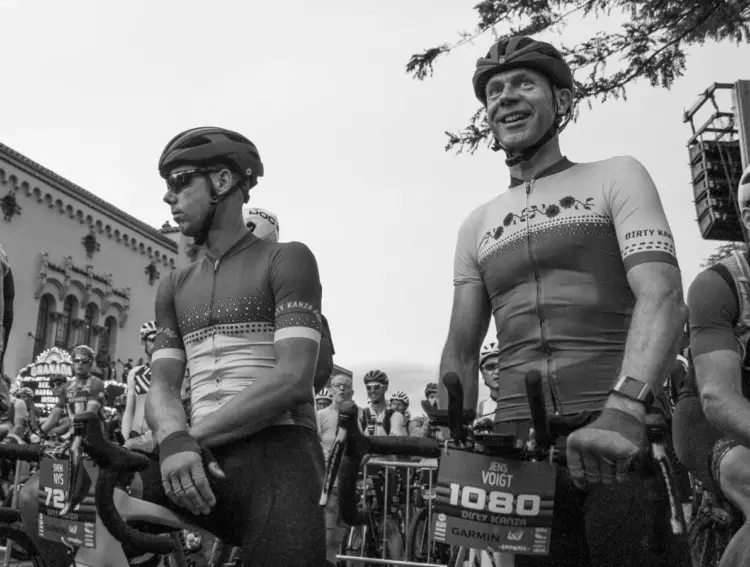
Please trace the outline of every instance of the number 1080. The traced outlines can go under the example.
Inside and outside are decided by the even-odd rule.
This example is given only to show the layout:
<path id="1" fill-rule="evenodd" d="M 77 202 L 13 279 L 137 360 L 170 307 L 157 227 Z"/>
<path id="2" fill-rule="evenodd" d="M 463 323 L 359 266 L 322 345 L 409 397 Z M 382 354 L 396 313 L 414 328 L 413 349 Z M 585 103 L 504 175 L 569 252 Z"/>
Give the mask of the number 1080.
<path id="1" fill-rule="evenodd" d="M 459 506 L 467 509 L 500 514 L 514 514 L 520 516 L 535 516 L 539 514 L 541 507 L 541 499 L 539 495 L 515 494 L 499 491 L 492 491 L 488 492 L 481 488 L 469 486 L 462 486 L 456 483 L 450 483 L 450 494 L 449 503 L 454 506 Z"/>

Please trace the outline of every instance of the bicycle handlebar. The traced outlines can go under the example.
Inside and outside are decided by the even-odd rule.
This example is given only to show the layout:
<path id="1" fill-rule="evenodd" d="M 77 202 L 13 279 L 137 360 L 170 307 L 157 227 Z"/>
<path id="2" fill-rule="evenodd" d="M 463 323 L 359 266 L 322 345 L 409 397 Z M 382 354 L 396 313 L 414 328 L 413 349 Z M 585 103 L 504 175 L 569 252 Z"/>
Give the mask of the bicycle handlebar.
<path id="1" fill-rule="evenodd" d="M 105 439 L 98 416 L 92 412 L 84 412 L 73 417 L 77 435 L 80 432 L 87 453 L 99 467 L 99 473 L 95 489 L 95 502 L 98 514 L 107 530 L 124 545 L 132 548 L 140 553 L 168 554 L 174 551 L 174 543 L 170 535 L 160 535 L 143 533 L 129 526 L 121 517 L 114 503 L 114 491 L 122 473 L 142 471 L 149 467 L 150 459 L 145 455 L 133 452 Z"/>

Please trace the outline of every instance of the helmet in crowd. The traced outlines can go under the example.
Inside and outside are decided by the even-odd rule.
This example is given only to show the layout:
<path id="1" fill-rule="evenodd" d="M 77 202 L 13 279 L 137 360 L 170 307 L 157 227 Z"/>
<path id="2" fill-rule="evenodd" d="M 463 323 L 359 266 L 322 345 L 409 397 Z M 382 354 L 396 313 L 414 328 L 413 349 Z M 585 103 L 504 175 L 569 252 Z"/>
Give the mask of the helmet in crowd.
<path id="1" fill-rule="evenodd" d="M 242 188 L 244 203 L 249 200 L 249 190 L 257 184 L 257 178 L 264 175 L 264 168 L 256 146 L 248 139 L 237 132 L 217 127 L 201 127 L 188 130 L 177 135 L 166 145 L 159 160 L 158 171 L 163 178 L 169 180 L 169 174 L 175 167 L 183 165 L 193 165 L 207 167 L 216 166 L 229 168 L 239 179 L 232 189 L 220 196 L 216 194 L 214 187 L 210 185 L 212 200 L 211 209 L 195 239 L 197 245 L 203 245 L 211 227 L 219 200 L 224 199 L 232 193 L 234 189 Z"/>
<path id="2" fill-rule="evenodd" d="M 77 346 L 73 348 L 72 353 L 72 359 L 78 354 L 83 354 L 89 357 L 93 361 L 95 358 L 95 353 L 93 349 L 87 345 L 83 344 Z"/>
<path id="3" fill-rule="evenodd" d="M 400 401 L 404 403 L 408 406 L 409 404 L 409 399 L 408 395 L 404 392 L 400 390 L 396 390 L 392 395 L 391 398 L 391 402 L 396 401 Z"/>
<path id="4" fill-rule="evenodd" d="M 114 405 L 115 408 L 125 408 L 127 404 L 127 399 L 126 394 L 120 394 L 115 398 Z"/>
<path id="5" fill-rule="evenodd" d="M 29 398 L 33 397 L 34 393 L 32 389 L 28 387 L 18 385 L 13 387 L 10 391 L 10 395 L 16 398 L 29 397 Z"/>
<path id="6" fill-rule="evenodd" d="M 151 320 L 144 323 L 141 327 L 139 332 L 140 334 L 141 340 L 146 340 L 157 334 L 157 329 L 155 321 Z"/>
<path id="7" fill-rule="evenodd" d="M 365 384 L 372 382 L 377 382 L 387 386 L 389 383 L 388 377 L 386 373 L 380 370 L 371 370 L 365 374 L 363 380 Z"/>
<path id="8" fill-rule="evenodd" d="M 750 165 L 747 166 L 741 175 L 738 187 L 737 197 L 740 208 L 744 208 L 750 206 Z"/>
<path id="9" fill-rule="evenodd" d="M 318 393 L 315 398 L 316 401 L 321 400 L 328 400 L 332 401 L 333 400 L 333 396 L 331 392 L 328 388 L 322 388 Z"/>
<path id="10" fill-rule="evenodd" d="M 547 77 L 551 83 L 557 87 L 574 91 L 575 87 L 572 71 L 558 50 L 550 44 L 525 36 L 517 36 L 501 39 L 492 46 L 486 56 L 478 59 L 472 80 L 475 96 L 487 107 L 486 86 L 491 77 L 499 72 L 521 68 L 531 69 L 540 73 Z M 564 115 L 558 115 L 549 130 L 535 143 L 520 152 L 510 152 L 506 150 L 507 157 L 506 164 L 512 166 L 529 159 L 545 144 L 564 128 L 572 113 L 572 105 Z M 504 149 L 496 139 L 495 150 Z"/>
<path id="11" fill-rule="evenodd" d="M 438 392 L 438 387 L 437 383 L 433 382 L 429 382 L 426 386 L 424 392 L 424 398 L 428 398 L 430 394 L 434 394 Z"/>
<path id="12" fill-rule="evenodd" d="M 277 242 L 279 238 L 279 224 L 277 216 L 268 210 L 257 208 L 243 208 L 243 221 L 246 227 L 259 238 L 271 240 Z"/>
<path id="13" fill-rule="evenodd" d="M 495 342 L 491 342 L 483 346 L 480 352 L 479 363 L 480 369 L 488 358 L 499 355 L 499 351 Z"/>

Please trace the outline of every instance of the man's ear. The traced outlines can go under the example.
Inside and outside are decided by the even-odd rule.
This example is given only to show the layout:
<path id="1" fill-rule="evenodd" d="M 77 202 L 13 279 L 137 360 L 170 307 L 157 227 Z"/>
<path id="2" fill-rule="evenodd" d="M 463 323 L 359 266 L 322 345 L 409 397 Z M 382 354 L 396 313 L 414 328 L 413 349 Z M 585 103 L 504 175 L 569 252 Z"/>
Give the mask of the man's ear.
<path id="1" fill-rule="evenodd" d="M 224 168 L 217 172 L 210 174 L 210 182 L 212 183 L 214 190 L 219 197 L 223 196 L 228 191 L 233 187 L 236 181 L 235 176 L 229 169 Z"/>
<path id="2" fill-rule="evenodd" d="M 573 94 L 571 90 L 566 88 L 561 88 L 555 87 L 553 91 L 557 104 L 558 111 L 558 115 L 564 115 L 569 112 L 572 108 L 573 98 Z"/>

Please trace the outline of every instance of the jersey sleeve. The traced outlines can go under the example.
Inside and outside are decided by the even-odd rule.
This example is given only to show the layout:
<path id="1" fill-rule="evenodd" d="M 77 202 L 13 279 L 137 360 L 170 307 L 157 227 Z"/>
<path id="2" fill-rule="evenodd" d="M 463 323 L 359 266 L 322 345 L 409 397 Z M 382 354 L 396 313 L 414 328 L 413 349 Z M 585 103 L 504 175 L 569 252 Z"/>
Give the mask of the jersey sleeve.
<path id="1" fill-rule="evenodd" d="M 174 272 L 167 277 L 162 279 L 158 287 L 155 303 L 155 318 L 157 329 L 152 356 L 152 363 L 161 359 L 173 359 L 185 362 L 186 358 L 184 343 L 180 332 L 176 310 L 174 288 Z"/>
<path id="2" fill-rule="evenodd" d="M 481 275 L 479 265 L 476 237 L 477 224 L 478 220 L 478 214 L 475 210 L 461 225 L 459 229 L 457 242 L 454 257 L 454 275 L 453 280 L 455 286 L 469 283 L 482 283 Z"/>
<path id="3" fill-rule="evenodd" d="M 94 378 L 91 384 L 91 388 L 90 401 L 95 401 L 99 403 L 104 407 L 106 400 L 106 396 L 105 385 L 103 381 L 98 378 Z"/>
<path id="4" fill-rule="evenodd" d="M 738 316 L 738 306 L 731 288 L 724 278 L 713 269 L 708 269 L 698 275 L 689 288 L 687 298 L 687 303 L 689 311 L 690 343 L 691 353 L 693 357 L 710 352 L 720 350 L 729 350 L 736 351 L 738 347 L 734 332 L 734 322 Z"/>
<path id="5" fill-rule="evenodd" d="M 291 242 L 280 245 L 270 259 L 269 276 L 274 297 L 275 309 L 275 341 L 291 338 L 308 338 L 319 343 L 321 338 L 321 301 L 322 291 L 317 263 L 313 254 L 307 246 L 298 242 Z"/>
<path id="6" fill-rule="evenodd" d="M 606 198 L 615 229 L 624 265 L 626 272 L 638 264 L 649 262 L 662 262 L 678 266 L 674 241 L 657 189 L 649 173 L 639 161 L 631 157 L 619 157 L 617 161 L 617 166 Z"/>

